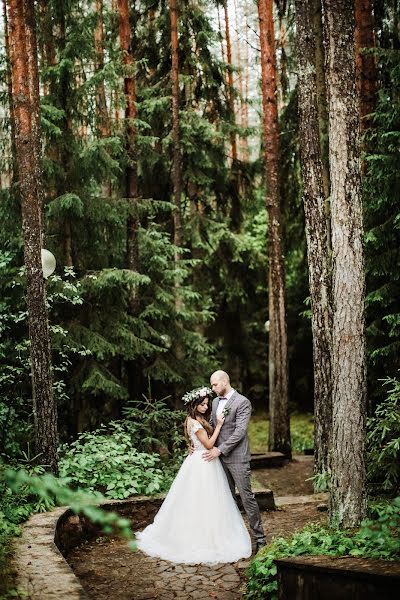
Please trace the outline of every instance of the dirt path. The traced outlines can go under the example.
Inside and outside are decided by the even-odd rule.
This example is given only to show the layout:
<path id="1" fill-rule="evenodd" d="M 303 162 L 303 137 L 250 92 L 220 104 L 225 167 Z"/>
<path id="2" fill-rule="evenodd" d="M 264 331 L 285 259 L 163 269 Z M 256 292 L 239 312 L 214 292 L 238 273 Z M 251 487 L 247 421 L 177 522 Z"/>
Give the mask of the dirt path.
<path id="1" fill-rule="evenodd" d="M 125 540 L 101 538 L 82 545 L 74 550 L 67 559 L 79 578 L 89 597 L 98 600 L 171 600 L 180 598 L 184 600 L 203 600 L 209 598 L 215 598 L 219 600 L 239 600 L 243 593 L 245 574 L 249 561 L 214 566 L 196 565 L 191 566 L 179 565 L 156 559 L 149 558 L 140 552 L 132 552 L 127 548 Z M 317 503 L 306 499 L 300 503 L 284 505 L 280 510 L 262 513 L 263 521 L 268 541 L 275 537 L 289 534 L 311 522 L 320 522 L 326 520 L 326 513 L 322 513 L 317 510 Z M 296 490 L 296 496 L 310 493 L 310 483 L 303 480 L 312 475 L 312 459 L 300 457 L 296 461 L 281 469 L 264 469 L 255 473 L 258 482 L 268 482 L 274 491 L 275 496 L 285 496 L 285 502 L 292 502 L 288 497 Z"/>

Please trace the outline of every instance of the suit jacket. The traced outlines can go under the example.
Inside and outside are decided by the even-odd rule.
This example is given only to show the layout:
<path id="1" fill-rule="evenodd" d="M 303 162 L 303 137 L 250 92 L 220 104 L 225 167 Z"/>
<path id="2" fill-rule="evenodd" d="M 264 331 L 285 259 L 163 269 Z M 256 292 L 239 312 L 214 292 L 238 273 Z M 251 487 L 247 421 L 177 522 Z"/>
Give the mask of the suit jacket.
<path id="1" fill-rule="evenodd" d="M 235 391 L 231 397 L 226 403 L 225 408 L 228 412 L 218 437 L 215 445 L 221 452 L 221 457 L 225 463 L 241 463 L 250 461 L 250 451 L 247 433 L 247 429 L 251 414 L 252 409 L 250 401 L 244 396 Z M 215 427 L 217 421 L 216 414 L 219 398 L 213 399 L 211 419 L 211 424 Z"/>

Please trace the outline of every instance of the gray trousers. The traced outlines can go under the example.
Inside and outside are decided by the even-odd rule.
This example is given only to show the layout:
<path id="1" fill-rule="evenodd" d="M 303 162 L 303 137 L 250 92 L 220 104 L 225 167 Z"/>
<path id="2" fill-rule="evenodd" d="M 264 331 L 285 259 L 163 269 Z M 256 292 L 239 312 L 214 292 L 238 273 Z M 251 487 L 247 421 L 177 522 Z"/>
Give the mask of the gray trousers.
<path id="1" fill-rule="evenodd" d="M 251 483 L 250 476 L 251 472 L 249 463 L 227 463 L 223 460 L 221 460 L 232 494 L 236 502 L 235 491 L 235 484 L 239 492 L 244 508 L 249 520 L 250 526 L 254 534 L 256 542 L 265 543 L 265 535 L 257 502 L 251 488 Z"/>

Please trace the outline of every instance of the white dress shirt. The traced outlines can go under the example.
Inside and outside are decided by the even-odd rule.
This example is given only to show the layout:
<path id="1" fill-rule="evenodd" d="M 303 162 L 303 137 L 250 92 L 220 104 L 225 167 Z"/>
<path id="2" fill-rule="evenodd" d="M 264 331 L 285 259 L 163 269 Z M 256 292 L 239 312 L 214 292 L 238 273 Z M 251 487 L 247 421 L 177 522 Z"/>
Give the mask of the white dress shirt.
<path id="1" fill-rule="evenodd" d="M 225 395 L 223 400 L 219 400 L 218 407 L 217 405 L 216 415 L 217 417 L 221 414 L 225 407 L 228 401 L 234 393 L 236 391 L 232 388 L 229 393 Z"/>

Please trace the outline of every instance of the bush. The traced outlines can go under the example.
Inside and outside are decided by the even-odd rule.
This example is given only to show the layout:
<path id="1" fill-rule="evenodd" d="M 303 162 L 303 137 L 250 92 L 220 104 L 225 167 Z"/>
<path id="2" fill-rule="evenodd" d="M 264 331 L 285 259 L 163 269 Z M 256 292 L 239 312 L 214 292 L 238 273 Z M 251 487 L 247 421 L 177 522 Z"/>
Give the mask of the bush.
<path id="1" fill-rule="evenodd" d="M 166 457 L 174 459 L 178 456 L 179 457 L 186 446 L 183 427 L 186 416 L 186 411 L 171 410 L 166 404 L 165 399 L 155 400 L 144 397 L 142 401 L 131 400 L 123 410 L 125 419 L 124 423 L 131 436 L 133 444 L 139 451 L 151 453 L 156 452 Z"/>
<path id="2" fill-rule="evenodd" d="M 134 447 L 131 434 L 128 425 L 120 421 L 115 421 L 93 432 L 87 432 L 80 434 L 78 440 L 69 445 L 63 445 L 60 450 L 60 475 L 66 479 L 70 485 L 83 487 L 89 491 L 100 491 L 110 498 L 117 499 L 123 499 L 136 494 L 155 494 L 169 488 L 175 469 L 164 469 L 159 455 L 139 451 Z"/>
<path id="3" fill-rule="evenodd" d="M 383 384 L 389 387 L 387 395 L 376 410 L 375 416 L 368 420 L 367 447 L 368 451 L 367 460 L 368 478 L 374 493 L 384 492 L 392 496 L 398 494 L 400 489 L 400 380 L 388 377 Z"/>
<path id="4" fill-rule="evenodd" d="M 277 600 L 278 596 L 277 591 L 278 587 L 276 577 L 277 569 L 274 563 L 274 559 L 304 555 L 352 556 L 368 558 L 379 558 L 389 560 L 398 560 L 400 556 L 399 532 L 400 528 L 400 496 L 390 503 L 376 505 L 373 509 L 373 519 L 364 520 L 359 530 L 339 530 L 319 525 L 309 525 L 288 539 L 278 538 L 261 550 L 249 566 L 247 586 L 245 596 L 246 600 Z"/>
<path id="5" fill-rule="evenodd" d="M 80 490 L 70 490 L 65 481 L 45 472 L 42 466 L 31 466 L 21 469 L 12 469 L 0 462 L 0 598 L 16 597 L 18 592 L 10 589 L 12 585 L 11 576 L 8 563 L 11 551 L 11 541 L 13 537 L 20 535 L 20 524 L 35 512 L 43 512 L 52 508 L 56 505 L 68 505 L 73 512 L 83 514 L 94 523 L 101 525 L 103 532 L 107 534 L 116 532 L 133 541 L 133 534 L 131 530 L 129 521 L 112 512 L 104 511 L 96 506 L 97 503 L 103 501 L 104 497 L 100 494 L 89 494 Z M 133 549 L 136 545 L 131 541 L 130 545 Z"/>

